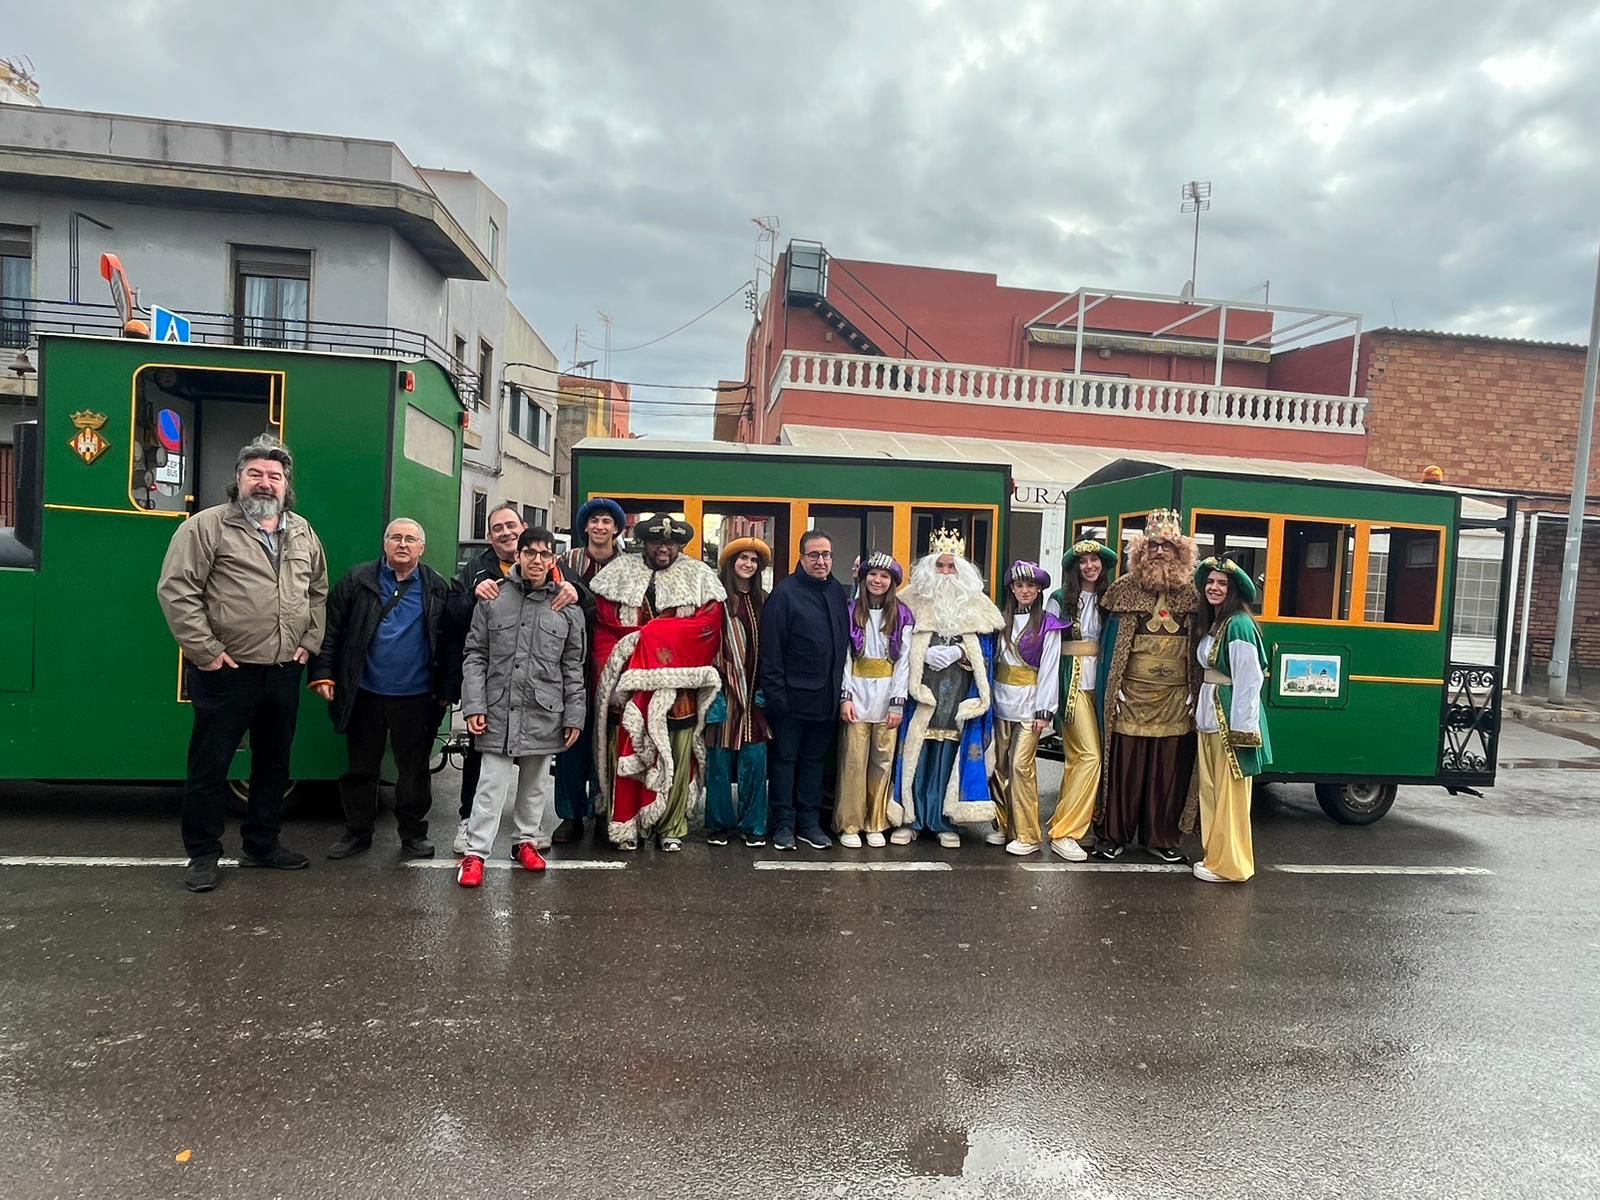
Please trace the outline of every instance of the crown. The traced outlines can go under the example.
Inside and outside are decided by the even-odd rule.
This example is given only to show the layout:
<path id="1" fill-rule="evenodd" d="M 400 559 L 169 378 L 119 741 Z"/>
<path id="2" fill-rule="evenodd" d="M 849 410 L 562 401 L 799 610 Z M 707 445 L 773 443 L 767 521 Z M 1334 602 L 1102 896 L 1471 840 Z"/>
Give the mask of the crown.
<path id="1" fill-rule="evenodd" d="M 1144 532 L 1146 538 L 1158 540 L 1169 540 L 1181 538 L 1183 534 L 1181 514 L 1177 510 L 1166 508 L 1153 510 L 1147 517 Z"/>
<path id="2" fill-rule="evenodd" d="M 966 550 L 966 540 L 957 529 L 946 527 L 933 531 L 929 541 L 929 552 L 936 555 L 950 554 L 960 557 L 964 557 Z"/>
<path id="3" fill-rule="evenodd" d="M 97 430 L 101 428 L 107 423 L 108 417 L 104 414 L 84 410 L 71 414 L 71 419 L 76 428 L 88 430 Z"/>

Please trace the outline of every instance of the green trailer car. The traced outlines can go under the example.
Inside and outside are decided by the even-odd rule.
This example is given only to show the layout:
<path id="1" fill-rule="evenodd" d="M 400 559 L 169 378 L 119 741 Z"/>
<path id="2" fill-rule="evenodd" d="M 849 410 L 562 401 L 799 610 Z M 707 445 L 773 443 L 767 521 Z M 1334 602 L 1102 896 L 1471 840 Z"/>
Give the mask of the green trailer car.
<path id="1" fill-rule="evenodd" d="M 1386 814 L 1400 784 L 1435 784 L 1460 792 L 1494 782 L 1510 587 L 1507 546 L 1515 500 L 1390 479 L 1372 472 L 1306 467 L 1303 475 L 1177 468 L 1157 461 L 1118 460 L 1083 480 L 1066 494 L 1067 520 L 1074 539 L 1091 535 L 1123 550 L 1153 508 L 1177 508 L 1199 545 L 1200 557 L 1227 552 L 1263 584 L 1256 612 L 1270 657 L 1264 703 L 1272 733 L 1275 760 L 1263 780 L 1312 783 L 1324 812 L 1342 823 L 1367 824 Z M 1472 641 L 1454 635 L 1456 565 L 1465 534 L 1481 544 L 1487 539 L 1498 559 L 1500 584 L 1492 637 Z"/>
<path id="2" fill-rule="evenodd" d="M 169 539 L 186 516 L 225 499 L 239 447 L 264 431 L 280 436 L 294 452 L 296 504 L 324 541 L 331 583 L 356 562 L 378 556 L 384 524 L 393 516 L 414 516 L 431 533 L 426 560 L 445 574 L 454 568 L 464 412 L 451 376 L 432 360 L 48 335 L 40 336 L 38 410 L 18 427 L 15 527 L 0 530 L 0 780 L 165 781 L 182 779 L 190 725 L 180 656 L 156 602 L 156 581 Z M 297 781 L 333 780 L 343 768 L 344 749 L 315 698 L 307 695 L 294 748 L 292 771 Z M 248 776 L 248 747 L 242 747 L 231 774 Z"/>

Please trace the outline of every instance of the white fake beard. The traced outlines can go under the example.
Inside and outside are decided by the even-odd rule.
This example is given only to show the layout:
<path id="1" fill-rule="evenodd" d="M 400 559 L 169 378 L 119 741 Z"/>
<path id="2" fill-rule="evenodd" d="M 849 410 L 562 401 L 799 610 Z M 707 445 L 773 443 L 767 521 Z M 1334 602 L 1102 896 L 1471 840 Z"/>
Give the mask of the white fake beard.
<path id="1" fill-rule="evenodd" d="M 937 632 L 957 631 L 966 627 L 969 605 L 974 592 L 960 576 L 940 574 L 929 580 L 925 590 L 926 610 L 929 614 L 932 629 Z"/>

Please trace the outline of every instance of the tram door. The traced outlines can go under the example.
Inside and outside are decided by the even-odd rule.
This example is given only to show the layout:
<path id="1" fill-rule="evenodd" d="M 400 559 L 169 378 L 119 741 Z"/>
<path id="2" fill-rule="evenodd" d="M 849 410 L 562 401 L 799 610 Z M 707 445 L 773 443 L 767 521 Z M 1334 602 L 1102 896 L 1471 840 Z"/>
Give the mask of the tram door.
<path id="1" fill-rule="evenodd" d="M 224 501 L 234 480 L 238 449 L 262 434 L 282 435 L 282 375 L 276 372 L 149 366 L 137 371 L 134 437 L 129 492 L 135 504 L 151 512 L 193 513 Z"/>
<path id="2" fill-rule="evenodd" d="M 832 541 L 833 577 L 848 589 L 853 586 L 852 573 L 856 560 L 873 551 L 894 552 L 894 513 L 891 507 L 865 507 L 857 505 L 814 505 L 810 507 L 810 528 L 827 534 Z"/>

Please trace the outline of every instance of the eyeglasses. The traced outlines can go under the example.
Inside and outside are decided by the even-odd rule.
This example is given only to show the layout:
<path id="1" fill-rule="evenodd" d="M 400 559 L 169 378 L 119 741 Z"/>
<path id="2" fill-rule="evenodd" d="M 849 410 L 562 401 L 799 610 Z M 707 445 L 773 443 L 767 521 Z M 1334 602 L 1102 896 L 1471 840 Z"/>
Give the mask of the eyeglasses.
<path id="1" fill-rule="evenodd" d="M 827 561 L 832 559 L 833 555 L 831 551 L 818 551 L 816 552 L 807 552 L 802 556 L 806 561 L 815 562 Z"/>
<path id="2" fill-rule="evenodd" d="M 519 553 L 529 556 L 537 560 L 544 561 L 554 560 L 557 556 L 555 552 L 547 549 L 543 550 L 529 548 L 520 551 Z"/>
<path id="3" fill-rule="evenodd" d="M 385 536 L 386 541 L 402 545 L 420 545 L 424 544 L 424 539 L 420 536 L 405 534 L 396 534 L 392 533 Z"/>

